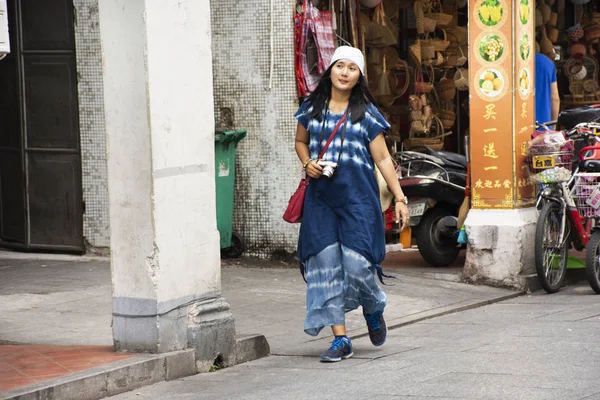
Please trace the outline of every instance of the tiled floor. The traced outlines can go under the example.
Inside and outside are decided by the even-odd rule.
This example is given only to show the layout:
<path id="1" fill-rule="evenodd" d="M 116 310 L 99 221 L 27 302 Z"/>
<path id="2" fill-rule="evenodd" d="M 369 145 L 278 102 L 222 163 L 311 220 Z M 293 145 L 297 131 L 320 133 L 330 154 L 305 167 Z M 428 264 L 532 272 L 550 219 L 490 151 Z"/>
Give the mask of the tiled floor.
<path id="1" fill-rule="evenodd" d="M 27 385 L 101 365 L 131 357 L 131 354 L 115 353 L 111 346 L 61 346 L 27 345 L 18 346 L 8 345 L 0 345 L 0 392 Z"/>

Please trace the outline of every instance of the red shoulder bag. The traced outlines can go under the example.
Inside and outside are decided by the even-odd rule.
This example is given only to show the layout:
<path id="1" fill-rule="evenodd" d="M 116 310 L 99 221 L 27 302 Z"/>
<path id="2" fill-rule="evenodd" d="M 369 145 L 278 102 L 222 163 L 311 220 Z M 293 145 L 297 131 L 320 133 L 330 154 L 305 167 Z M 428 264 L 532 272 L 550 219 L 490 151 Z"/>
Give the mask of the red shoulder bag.
<path id="1" fill-rule="evenodd" d="M 293 223 L 301 222 L 302 217 L 307 186 L 311 177 L 307 177 L 301 180 L 297 189 L 291 197 L 287 208 L 283 216 L 283 218 L 286 222 Z M 340 127 L 346 119 L 348 113 L 344 113 L 340 120 L 334 128 L 319 156 L 319 160 L 323 157 L 325 153 Z"/>

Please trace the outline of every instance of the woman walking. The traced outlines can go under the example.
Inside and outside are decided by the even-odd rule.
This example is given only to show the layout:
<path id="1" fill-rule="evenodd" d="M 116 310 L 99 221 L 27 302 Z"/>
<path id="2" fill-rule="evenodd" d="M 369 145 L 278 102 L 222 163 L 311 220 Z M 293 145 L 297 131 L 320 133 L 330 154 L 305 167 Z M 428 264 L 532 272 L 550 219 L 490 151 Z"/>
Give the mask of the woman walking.
<path id="1" fill-rule="evenodd" d="M 371 341 L 377 347 L 386 341 L 387 330 L 383 315 L 387 297 L 376 282 L 376 274 L 382 280 L 384 276 L 380 264 L 385 256 L 385 235 L 378 187 L 374 171 L 375 163 L 396 199 L 395 218 L 402 221 L 402 231 L 406 228 L 408 221 L 407 203 L 399 183 L 384 137 L 390 126 L 378 110 L 364 78 L 364 57 L 359 49 L 341 45 L 335 52 L 328 69 L 323 75 L 317 88 L 304 102 L 295 115 L 298 121 L 295 145 L 297 154 L 308 176 L 312 178 L 307 189 L 298 247 L 298 253 L 307 285 L 307 311 L 304 329 L 307 334 L 315 336 L 325 327 L 330 326 L 335 337 L 331 346 L 321 357 L 321 361 L 332 362 L 351 357 L 353 353 L 350 339 L 346 336 L 345 313 L 362 306 Z M 335 134 L 327 147 L 328 140 L 335 130 Z M 323 149 L 327 150 L 319 157 Z"/>

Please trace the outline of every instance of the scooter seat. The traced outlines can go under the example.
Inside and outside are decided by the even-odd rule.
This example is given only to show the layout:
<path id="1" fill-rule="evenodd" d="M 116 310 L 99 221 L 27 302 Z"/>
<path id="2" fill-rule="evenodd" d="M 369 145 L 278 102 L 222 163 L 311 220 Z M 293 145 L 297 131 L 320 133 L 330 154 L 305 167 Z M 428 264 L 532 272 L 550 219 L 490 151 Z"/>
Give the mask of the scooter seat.
<path id="1" fill-rule="evenodd" d="M 587 172 L 600 172 L 600 160 L 585 160 L 580 163 L 580 171 Z"/>
<path id="2" fill-rule="evenodd" d="M 467 161 L 465 156 L 456 153 L 438 150 L 439 151 L 435 151 L 435 155 L 445 161 L 449 161 L 451 163 L 457 164 L 461 166 L 466 169 L 467 167 Z"/>

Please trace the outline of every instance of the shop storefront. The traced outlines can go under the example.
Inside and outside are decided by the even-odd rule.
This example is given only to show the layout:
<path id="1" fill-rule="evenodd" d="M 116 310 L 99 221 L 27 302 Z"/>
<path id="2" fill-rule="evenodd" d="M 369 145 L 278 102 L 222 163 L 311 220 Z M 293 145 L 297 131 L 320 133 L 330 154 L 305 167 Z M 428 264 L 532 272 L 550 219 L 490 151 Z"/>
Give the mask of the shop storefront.
<path id="1" fill-rule="evenodd" d="M 566 3 L 547 1 L 538 6 L 536 22 L 539 31 L 537 47 L 541 53 L 555 59 L 557 70 L 557 78 L 561 100 L 561 109 L 568 109 L 598 103 L 600 92 L 598 81 L 599 68 L 598 63 L 598 43 L 600 39 L 600 15 L 597 11 L 597 3 L 593 1 L 574 1 Z"/>
<path id="2" fill-rule="evenodd" d="M 534 207 L 535 191 L 525 166 L 526 145 L 535 129 L 535 50 L 553 58 L 556 63 L 563 109 L 597 101 L 598 65 L 594 43 L 600 39 L 600 27 L 594 22 L 596 5 L 557 0 L 477 0 L 473 1 L 439 0 L 404 1 L 396 0 L 335 0 L 326 4 L 300 5 L 296 19 L 296 73 L 299 97 L 306 95 L 325 66 L 318 61 L 325 57 L 329 47 L 344 43 L 361 48 L 367 57 L 367 78 L 372 92 L 392 125 L 389 137 L 391 150 L 398 151 L 421 145 L 469 156 L 470 170 L 467 193 L 471 210 L 464 224 L 468 242 L 464 273 L 466 277 L 508 286 L 526 287 L 526 278 L 533 273 L 532 240 L 537 214 Z M 332 22 L 333 35 L 323 35 L 328 17 Z M 304 9 L 306 18 L 313 20 L 307 29 L 298 29 L 306 22 L 301 16 Z"/>
<path id="3" fill-rule="evenodd" d="M 411 174 L 409 164 L 403 162 L 404 150 L 427 146 L 431 149 L 448 151 L 462 156 L 467 152 L 465 147 L 469 130 L 468 9 L 466 1 L 422 1 L 374 0 L 352 1 L 343 0 L 326 3 L 305 2 L 299 5 L 295 20 L 296 56 L 296 82 L 300 99 L 308 95 L 316 85 L 319 76 L 328 65 L 326 61 L 337 45 L 345 44 L 360 48 L 366 56 L 365 76 L 370 90 L 392 127 L 387 138 L 390 151 L 399 164 L 398 172 L 405 177 Z M 400 241 L 405 247 L 415 243 L 428 263 L 437 266 L 455 265 L 459 252 L 454 235 L 457 231 L 455 218 L 453 228 L 445 229 L 433 245 L 428 232 L 448 217 L 456 216 L 465 195 L 466 159 L 456 156 L 459 164 L 453 176 L 447 179 L 449 188 L 438 189 L 455 191 L 453 202 L 443 198 L 432 198 L 419 195 L 439 188 L 422 188 L 417 181 L 411 188 L 406 187 L 407 181 L 401 182 L 408 197 L 411 216 L 411 228 L 401 235 L 392 222 L 393 216 L 390 208 L 386 213 L 387 243 Z M 410 165 L 422 171 L 423 164 L 411 161 Z M 441 169 L 430 171 L 430 176 L 440 173 Z"/>
<path id="4" fill-rule="evenodd" d="M 362 49 L 367 59 L 366 76 L 371 91 L 392 125 L 389 139 L 393 149 L 423 145 L 464 154 L 464 137 L 469 128 L 468 109 L 469 86 L 468 81 L 468 19 L 466 1 L 428 1 L 368 0 L 361 1 L 335 0 L 328 3 L 300 5 L 296 20 L 297 63 L 296 67 L 299 98 L 305 96 L 316 83 L 317 76 L 323 71 L 324 65 L 319 60 L 326 57 L 329 51 L 338 44 L 347 44 Z M 329 26 L 333 27 L 334 36 L 324 33 Z M 409 102 L 411 96 L 419 96 L 419 102 Z M 328 23 L 333 14 L 333 24 Z"/>

